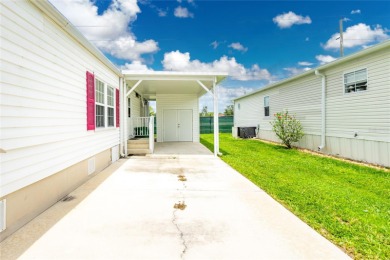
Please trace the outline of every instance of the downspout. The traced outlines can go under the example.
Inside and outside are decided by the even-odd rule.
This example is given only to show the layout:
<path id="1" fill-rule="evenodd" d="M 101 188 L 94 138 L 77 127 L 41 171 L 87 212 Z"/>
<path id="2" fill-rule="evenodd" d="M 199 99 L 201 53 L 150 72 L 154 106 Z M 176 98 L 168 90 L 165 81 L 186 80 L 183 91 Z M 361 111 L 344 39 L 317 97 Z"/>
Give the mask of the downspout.
<path id="1" fill-rule="evenodd" d="M 321 143 L 319 147 L 318 146 L 318 151 L 321 151 L 326 145 L 326 135 L 325 137 L 326 131 L 326 123 L 325 119 L 326 115 L 326 80 L 325 75 L 321 73 L 317 70 L 315 70 L 315 74 L 316 76 L 320 76 L 322 79 L 321 101 Z"/>
<path id="2" fill-rule="evenodd" d="M 124 112 L 124 109 L 121 109 L 121 106 L 120 109 L 120 155 L 122 158 L 125 157 L 124 148 L 125 137 L 124 130 L 124 122 L 126 117 L 125 116 L 123 112 Z M 125 94 L 123 86 L 124 85 L 123 80 L 123 78 L 119 78 L 119 84 L 120 92 L 119 90 L 120 96 L 120 105 L 122 105 L 122 108 L 125 107 L 126 104 L 123 103 L 124 98 L 123 98 Z"/>

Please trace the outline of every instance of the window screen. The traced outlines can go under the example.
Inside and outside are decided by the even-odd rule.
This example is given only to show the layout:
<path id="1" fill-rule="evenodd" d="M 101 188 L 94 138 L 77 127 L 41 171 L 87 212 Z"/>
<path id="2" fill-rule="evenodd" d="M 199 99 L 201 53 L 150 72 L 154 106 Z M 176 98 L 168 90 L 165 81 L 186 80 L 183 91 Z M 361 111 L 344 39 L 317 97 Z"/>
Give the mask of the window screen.
<path id="1" fill-rule="evenodd" d="M 344 74 L 344 89 L 345 93 L 351 93 L 356 92 L 363 91 L 367 90 L 367 71 L 366 69 L 363 69 Z"/>

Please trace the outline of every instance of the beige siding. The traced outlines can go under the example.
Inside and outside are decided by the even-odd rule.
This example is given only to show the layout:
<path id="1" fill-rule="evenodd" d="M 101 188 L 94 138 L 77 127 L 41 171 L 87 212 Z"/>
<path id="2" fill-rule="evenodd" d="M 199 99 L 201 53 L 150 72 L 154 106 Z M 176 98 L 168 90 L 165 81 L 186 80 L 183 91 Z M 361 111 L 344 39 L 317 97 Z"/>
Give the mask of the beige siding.
<path id="1" fill-rule="evenodd" d="M 0 5 L 1 19 L 0 25 L 1 55 L 0 59 L 1 63 L 1 116 L 0 147 L 7 152 L 0 155 L 1 159 L 1 192 L 0 197 L 21 188 L 47 177 L 87 158 L 119 144 L 119 128 L 115 128 L 92 131 L 86 131 L 86 70 L 94 72 L 95 76 L 113 87 L 117 88 L 119 83 L 119 77 L 113 72 L 28 1 L 1 1 Z"/>
<path id="2" fill-rule="evenodd" d="M 193 94 L 157 94 L 156 99 L 156 103 L 157 137 L 157 141 L 162 143 L 163 139 L 163 113 L 164 109 L 191 109 L 193 112 L 193 142 L 200 142 L 199 129 L 199 105 L 198 98 L 196 94 L 192 95 Z"/>

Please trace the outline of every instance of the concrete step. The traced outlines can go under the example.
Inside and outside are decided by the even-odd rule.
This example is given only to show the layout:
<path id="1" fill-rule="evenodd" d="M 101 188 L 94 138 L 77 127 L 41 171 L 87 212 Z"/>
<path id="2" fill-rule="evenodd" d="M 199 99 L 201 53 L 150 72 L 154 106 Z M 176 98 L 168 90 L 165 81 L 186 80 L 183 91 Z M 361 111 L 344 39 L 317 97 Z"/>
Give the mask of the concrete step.
<path id="1" fill-rule="evenodd" d="M 151 151 L 148 149 L 127 149 L 127 154 L 151 154 Z"/>
<path id="2" fill-rule="evenodd" d="M 130 143 L 128 142 L 127 148 L 130 149 L 148 149 L 149 147 L 149 143 Z"/>
<path id="3" fill-rule="evenodd" d="M 132 139 L 128 140 L 128 144 L 133 143 L 147 143 L 149 142 L 149 138 L 141 138 L 137 139 Z"/>

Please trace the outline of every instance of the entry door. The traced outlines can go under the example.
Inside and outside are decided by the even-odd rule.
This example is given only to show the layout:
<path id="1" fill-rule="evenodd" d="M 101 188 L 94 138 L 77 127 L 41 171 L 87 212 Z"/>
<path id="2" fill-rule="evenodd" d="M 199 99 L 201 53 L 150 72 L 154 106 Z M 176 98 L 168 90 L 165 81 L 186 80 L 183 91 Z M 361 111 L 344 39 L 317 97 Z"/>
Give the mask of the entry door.
<path id="1" fill-rule="evenodd" d="M 168 109 L 170 110 L 164 110 L 163 118 L 164 124 L 164 142 L 171 141 L 192 141 L 192 135 L 193 137 L 192 128 L 192 110 L 174 110 Z"/>

